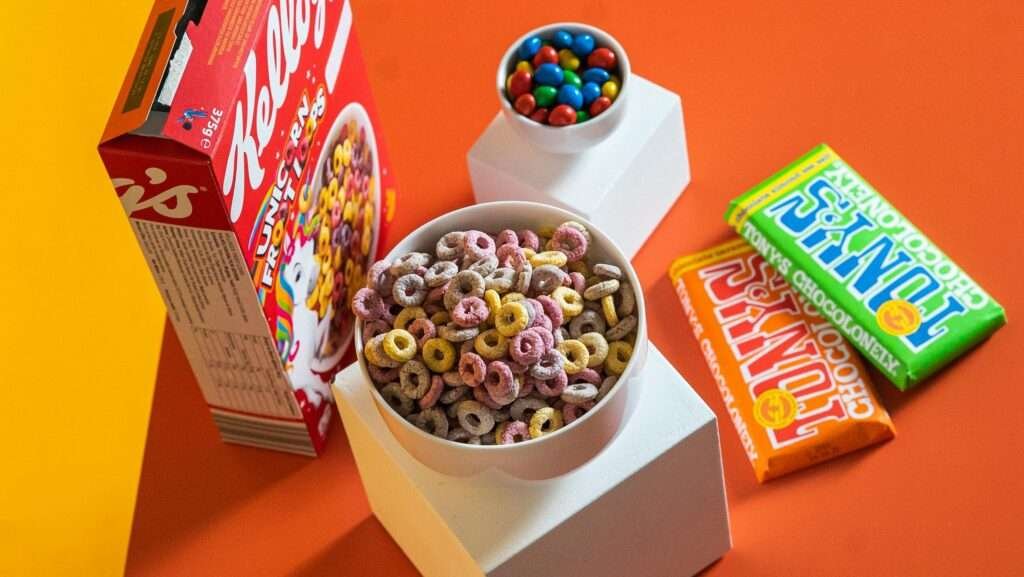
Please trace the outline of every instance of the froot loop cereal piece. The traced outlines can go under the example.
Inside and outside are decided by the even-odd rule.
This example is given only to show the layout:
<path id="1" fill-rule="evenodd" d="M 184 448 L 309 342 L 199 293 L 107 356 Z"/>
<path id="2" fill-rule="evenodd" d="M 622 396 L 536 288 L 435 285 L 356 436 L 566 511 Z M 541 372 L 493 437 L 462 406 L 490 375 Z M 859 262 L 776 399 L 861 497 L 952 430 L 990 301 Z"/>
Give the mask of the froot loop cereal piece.
<path id="1" fill-rule="evenodd" d="M 363 321 L 363 358 L 372 382 L 379 388 L 387 404 L 421 430 L 450 441 L 485 444 L 525 442 L 579 419 L 613 388 L 630 359 L 638 318 L 613 316 L 614 324 L 603 313 L 608 306 L 616 316 L 624 304 L 633 307 L 618 263 L 586 262 L 590 234 L 578 222 L 568 222 L 536 231 L 506 229 L 492 235 L 482 231 L 455 231 L 441 236 L 431 253 L 413 252 L 368 267 L 353 262 L 334 272 L 335 256 L 316 272 L 334 280 L 339 276 L 359 277 L 359 287 L 352 292 L 352 309 Z M 583 298 L 588 290 L 602 294 L 596 301 Z M 363 213 L 356 207 L 351 218 L 359 222 Z"/>
<path id="2" fill-rule="evenodd" d="M 603 299 L 603 297 L 611 295 L 618 291 L 619 287 L 619 281 L 614 279 L 608 279 L 596 283 L 588 287 L 584 292 L 584 298 L 591 301 Z"/>
<path id="3" fill-rule="evenodd" d="M 901 390 L 915 385 L 982 341 L 1007 322 L 1003 308 L 828 146 L 823 143 L 731 203 L 725 219 L 778 269 L 794 289 L 810 301 L 872 363 Z"/>
<path id="4" fill-rule="evenodd" d="M 669 273 L 706 360 L 718 384 L 745 451 L 759 481 L 764 481 L 893 437 L 893 423 L 875 395 L 869 375 L 854 349 L 811 303 L 804 299 L 743 240 L 738 239 L 697 254 L 676 259 Z"/>
<path id="5" fill-rule="evenodd" d="M 510 63 L 505 85 L 506 96 L 519 113 L 543 124 L 562 126 L 586 121 L 594 115 L 591 109 L 596 98 L 603 97 L 610 103 L 616 98 L 622 83 L 614 73 L 619 72 L 619 58 L 611 48 L 597 45 L 594 35 L 584 32 L 573 34 L 567 30 L 559 29 L 548 39 L 532 36 L 523 41 L 516 50 L 514 63 Z"/>

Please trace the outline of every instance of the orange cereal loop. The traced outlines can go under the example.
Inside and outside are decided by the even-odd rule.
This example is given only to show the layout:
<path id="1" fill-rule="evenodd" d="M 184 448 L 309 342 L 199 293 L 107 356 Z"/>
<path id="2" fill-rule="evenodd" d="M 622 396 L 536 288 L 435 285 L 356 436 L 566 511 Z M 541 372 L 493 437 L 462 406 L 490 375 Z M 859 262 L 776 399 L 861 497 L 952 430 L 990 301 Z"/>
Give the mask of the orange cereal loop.
<path id="1" fill-rule="evenodd" d="M 342 256 L 342 252 L 341 247 L 335 247 L 332 262 L 332 267 L 337 270 L 341 270 Z"/>

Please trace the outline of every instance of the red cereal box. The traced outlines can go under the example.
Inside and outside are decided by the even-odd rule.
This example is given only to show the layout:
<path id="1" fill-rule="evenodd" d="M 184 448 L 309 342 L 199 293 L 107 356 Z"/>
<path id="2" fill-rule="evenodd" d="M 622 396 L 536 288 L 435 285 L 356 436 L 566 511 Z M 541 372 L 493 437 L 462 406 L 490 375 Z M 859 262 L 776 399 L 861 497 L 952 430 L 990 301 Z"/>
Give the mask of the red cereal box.
<path id="1" fill-rule="evenodd" d="M 350 4 L 343 0 L 156 0 L 98 149 L 167 307 L 168 313 L 224 441 L 310 455 L 321 453 L 332 412 L 329 381 L 349 360 L 354 321 L 346 303 L 365 282 L 365 271 L 382 250 L 395 208 L 394 184 L 354 27 Z"/>
<path id="2" fill-rule="evenodd" d="M 875 395 L 870 378 L 856 352 L 829 322 L 805 300 L 744 240 L 738 239 L 697 254 L 679 258 L 670 267 L 670 276 L 758 480 L 764 481 L 893 437 L 893 423 Z"/>

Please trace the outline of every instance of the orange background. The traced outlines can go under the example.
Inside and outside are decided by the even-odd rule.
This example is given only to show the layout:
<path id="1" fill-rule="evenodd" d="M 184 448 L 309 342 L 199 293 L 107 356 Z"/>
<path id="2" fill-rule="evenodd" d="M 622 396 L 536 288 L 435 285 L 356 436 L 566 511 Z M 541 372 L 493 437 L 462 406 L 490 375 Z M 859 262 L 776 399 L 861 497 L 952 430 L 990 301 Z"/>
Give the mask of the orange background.
<path id="1" fill-rule="evenodd" d="M 464 153 L 496 111 L 493 70 L 507 44 L 529 27 L 574 18 L 608 29 L 627 47 L 635 71 L 683 96 L 694 181 L 634 260 L 651 308 L 650 337 L 719 415 L 735 547 L 708 574 L 865 575 L 1020 574 L 1024 547 L 1021 402 L 1024 335 L 1016 316 L 1024 303 L 1019 244 L 1024 224 L 1020 185 L 1024 180 L 1024 11 L 1019 2 L 743 2 L 426 2 L 354 1 L 355 18 L 401 191 L 393 241 L 425 220 L 472 201 Z M 17 221 L 12 255 L 39 263 L 38 274 L 11 268 L 5 280 L 34 278 L 40 292 L 26 295 L 23 283 L 2 283 L 5 318 L 3 394 L 14 393 L 4 424 L 21 435 L 3 435 L 15 491 L 0 490 L 0 564 L 22 557 L 36 571 L 0 571 L 7 574 L 117 574 L 127 532 L 126 514 L 142 450 L 146 399 L 154 398 L 125 570 L 131 575 L 415 575 L 415 570 L 369 511 L 348 447 L 337 422 L 325 456 L 316 461 L 221 444 L 173 333 L 166 330 L 154 389 L 148 365 L 158 346 L 153 310 L 157 296 L 93 150 L 148 11 L 147 1 L 99 0 L 90 3 L 32 2 L 25 20 L 1 18 L 5 75 L 3 156 L 19 165 L 3 196 L 32 194 L 44 176 L 48 221 L 66 240 Z M 987 343 L 909 394 L 880 381 L 879 391 L 899 430 L 895 441 L 758 486 L 665 274 L 671 260 L 729 238 L 722 216 L 728 201 L 821 141 L 828 142 L 1006 307 L 1011 322 Z M 51 265 L 69 257 L 84 282 L 69 295 Z M 67 360 L 23 343 L 53 342 L 55 322 L 63 322 Z M 36 391 L 55 382 L 66 388 L 51 405 Z M 46 256 L 54 245 L 64 251 L 57 262 Z M 81 212 L 57 203 L 82 200 Z"/>

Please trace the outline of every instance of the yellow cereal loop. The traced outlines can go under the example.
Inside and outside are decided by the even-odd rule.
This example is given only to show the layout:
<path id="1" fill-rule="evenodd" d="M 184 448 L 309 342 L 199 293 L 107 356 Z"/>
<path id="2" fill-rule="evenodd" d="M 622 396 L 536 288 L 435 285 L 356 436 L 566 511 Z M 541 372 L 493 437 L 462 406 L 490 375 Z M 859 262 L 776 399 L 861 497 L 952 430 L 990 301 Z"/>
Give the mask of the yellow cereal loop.
<path id="1" fill-rule="evenodd" d="M 321 189 L 318 199 L 318 210 L 322 213 L 326 211 L 329 207 L 328 206 L 329 193 L 325 193 L 325 191 Z"/>
<path id="2" fill-rule="evenodd" d="M 552 265 L 557 267 L 561 267 L 565 266 L 567 262 L 567 258 L 565 254 L 559 251 L 545 251 L 536 254 L 529 258 L 530 264 L 535 268 L 545 265 Z"/>
<path id="3" fill-rule="evenodd" d="M 317 308 L 317 304 L 319 300 L 319 296 L 320 286 L 316 285 L 305 302 L 306 308 L 312 311 Z"/>
<path id="4" fill-rule="evenodd" d="M 448 341 L 441 338 L 431 338 L 426 341 L 423 346 L 423 361 L 432 372 L 441 373 L 451 370 L 454 364 L 455 358 L 455 347 Z"/>
<path id="5" fill-rule="evenodd" d="M 494 436 L 495 440 L 495 444 L 503 444 L 502 439 L 507 428 L 509 424 L 509 421 L 498 423 L 498 424 L 495 428 L 495 434 Z"/>
<path id="6" fill-rule="evenodd" d="M 568 339 L 557 345 L 556 349 L 566 358 L 563 367 L 566 373 L 570 375 L 578 373 L 587 368 L 589 361 L 589 351 L 584 343 L 575 339 Z"/>
<path id="7" fill-rule="evenodd" d="M 341 172 L 342 166 L 342 147 L 340 144 L 335 146 L 332 157 L 332 168 L 334 173 L 337 174 Z"/>
<path id="8" fill-rule="evenodd" d="M 342 270 L 342 257 L 343 259 L 342 251 L 340 246 L 334 248 L 331 265 L 336 270 Z"/>
<path id="9" fill-rule="evenodd" d="M 618 324 L 619 320 L 616 309 L 613 295 L 612 294 L 602 297 L 601 302 L 603 312 L 606 320 L 609 327 L 613 327 Z"/>
<path id="10" fill-rule="evenodd" d="M 439 311 L 430 316 L 431 322 L 436 326 L 440 326 L 446 324 L 450 321 L 450 314 L 446 311 Z"/>
<path id="11" fill-rule="evenodd" d="M 529 322 L 528 313 L 524 305 L 519 302 L 507 302 L 500 307 L 494 318 L 495 326 L 496 330 L 502 335 L 506 337 L 511 337 L 524 330 Z"/>
<path id="12" fill-rule="evenodd" d="M 312 194 L 311 187 L 305 186 L 301 188 L 298 201 L 299 205 L 299 211 L 306 214 L 312 205 Z"/>
<path id="13" fill-rule="evenodd" d="M 608 346 L 608 354 L 605 363 L 605 367 L 609 374 L 620 375 L 624 372 L 633 352 L 633 347 L 628 341 L 613 341 Z"/>
<path id="14" fill-rule="evenodd" d="M 317 124 L 315 119 L 313 116 L 309 116 L 305 125 L 305 133 L 307 137 L 311 138 L 315 132 Z"/>
<path id="15" fill-rule="evenodd" d="M 485 290 L 484 297 L 483 297 L 490 313 L 487 320 L 492 321 L 495 314 L 502 304 L 502 299 L 496 290 L 492 289 Z"/>
<path id="16" fill-rule="evenodd" d="M 418 306 L 405 307 L 395 318 L 392 328 L 406 330 L 409 323 L 416 319 L 425 318 L 427 316 L 423 308 Z"/>
<path id="17" fill-rule="evenodd" d="M 578 261 L 569 262 L 567 265 L 569 272 L 576 272 L 581 274 L 585 277 L 589 277 L 591 273 L 589 269 L 584 260 L 576 260 Z"/>
<path id="18" fill-rule="evenodd" d="M 333 205 L 337 201 L 338 197 L 339 189 L 339 184 L 337 178 L 332 178 L 329 183 L 328 188 L 328 200 L 329 206 Z"/>
<path id="19" fill-rule="evenodd" d="M 502 296 L 501 297 L 501 304 L 505 304 L 511 302 L 521 302 L 526 300 L 526 296 L 521 293 L 517 292 L 509 292 Z"/>
<path id="20" fill-rule="evenodd" d="M 607 358 L 609 346 L 605 338 L 601 333 L 595 332 L 589 332 L 581 335 L 578 340 L 586 346 L 589 354 L 588 368 L 595 368 L 603 364 Z"/>
<path id="21" fill-rule="evenodd" d="M 417 349 L 417 344 L 415 338 L 408 332 L 402 329 L 394 329 L 385 334 L 382 344 L 385 354 L 390 358 L 396 361 L 403 362 L 409 361 L 416 355 Z"/>
<path id="22" fill-rule="evenodd" d="M 271 237 L 272 243 L 276 246 L 280 245 L 284 235 L 284 220 L 278 220 L 273 228 Z"/>
<path id="23" fill-rule="evenodd" d="M 363 225 L 367 227 L 372 227 L 374 220 L 375 211 L 372 203 L 366 203 L 364 210 L 363 221 Z"/>
<path id="24" fill-rule="evenodd" d="M 529 425 L 529 433 L 531 438 L 537 438 L 560 429 L 564 424 L 561 412 L 557 411 L 551 407 L 543 407 L 535 412 L 531 418 Z"/>
<path id="25" fill-rule="evenodd" d="M 566 318 L 571 318 L 581 314 L 584 308 L 583 298 L 578 292 L 568 287 L 557 287 L 550 295 L 556 301 L 562 310 L 563 314 Z"/>
<path id="26" fill-rule="evenodd" d="M 343 208 L 342 220 L 347 223 L 351 223 L 355 215 L 355 206 L 352 200 L 347 200 Z"/>
<path id="27" fill-rule="evenodd" d="M 372 240 L 372 227 L 368 226 L 365 226 L 362 231 L 360 243 L 360 249 L 363 256 L 367 256 L 370 251 Z"/>
<path id="28" fill-rule="evenodd" d="M 522 250 L 525 257 L 528 261 L 534 256 L 538 253 L 532 249 L 525 246 Z"/>
<path id="29" fill-rule="evenodd" d="M 347 167 L 350 165 L 352 153 L 352 143 L 350 139 L 346 139 L 342 144 L 341 161 L 343 166 Z"/>
<path id="30" fill-rule="evenodd" d="M 496 360 L 500 359 L 506 355 L 508 351 L 508 339 L 495 329 L 490 329 L 480 333 L 474 340 L 474 348 L 480 356 L 487 360 Z"/>
<path id="31" fill-rule="evenodd" d="M 344 275 L 346 279 L 354 277 L 354 269 L 355 265 L 354 261 L 350 260 L 346 260 L 345 265 L 344 271 Z"/>
<path id="32" fill-rule="evenodd" d="M 318 311 L 318 318 L 322 319 L 326 316 L 330 306 L 331 302 L 331 290 L 321 290 Z M 324 287 L 325 289 L 328 287 Z"/>
<path id="33" fill-rule="evenodd" d="M 552 226 L 542 226 L 537 228 L 536 233 L 541 237 L 549 238 L 553 236 L 556 229 Z"/>

